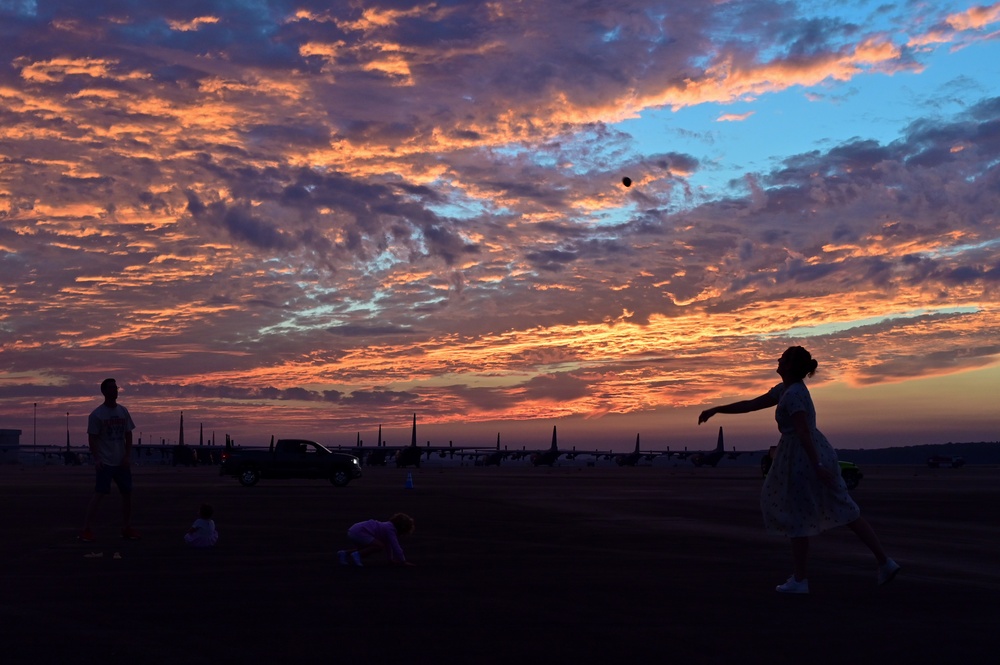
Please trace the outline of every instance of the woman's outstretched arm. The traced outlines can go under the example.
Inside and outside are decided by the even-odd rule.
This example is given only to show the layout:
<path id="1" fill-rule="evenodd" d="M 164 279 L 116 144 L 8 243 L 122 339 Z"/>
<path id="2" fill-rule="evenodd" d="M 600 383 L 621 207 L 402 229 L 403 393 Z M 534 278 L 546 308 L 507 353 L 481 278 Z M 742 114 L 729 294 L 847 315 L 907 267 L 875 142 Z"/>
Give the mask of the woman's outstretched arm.
<path id="1" fill-rule="evenodd" d="M 740 401 L 725 405 L 710 408 L 702 411 L 697 422 L 700 424 L 707 421 L 713 416 L 720 413 L 725 414 L 740 414 L 747 413 L 775 406 L 778 400 L 776 396 L 773 395 L 769 392 L 752 399 Z"/>

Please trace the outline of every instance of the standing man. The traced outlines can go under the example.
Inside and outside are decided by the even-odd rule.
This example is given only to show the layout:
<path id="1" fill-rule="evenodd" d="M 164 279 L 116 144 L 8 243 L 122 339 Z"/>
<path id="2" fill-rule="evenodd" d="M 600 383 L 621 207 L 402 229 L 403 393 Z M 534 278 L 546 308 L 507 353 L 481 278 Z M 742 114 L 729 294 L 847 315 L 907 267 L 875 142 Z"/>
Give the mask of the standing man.
<path id="1" fill-rule="evenodd" d="M 116 484 L 122 497 L 122 538 L 136 540 L 140 538 L 139 533 L 131 527 L 131 508 L 132 478 L 130 464 L 132 445 L 132 431 L 136 428 L 127 409 L 117 402 L 119 389 L 114 378 L 108 378 L 103 381 L 100 388 L 105 401 L 90 414 L 87 428 L 90 452 L 94 460 L 96 475 L 95 492 L 88 506 L 84 527 L 79 536 L 80 541 L 91 542 L 95 540 L 91 527 L 99 505 L 110 492 L 112 480 Z"/>

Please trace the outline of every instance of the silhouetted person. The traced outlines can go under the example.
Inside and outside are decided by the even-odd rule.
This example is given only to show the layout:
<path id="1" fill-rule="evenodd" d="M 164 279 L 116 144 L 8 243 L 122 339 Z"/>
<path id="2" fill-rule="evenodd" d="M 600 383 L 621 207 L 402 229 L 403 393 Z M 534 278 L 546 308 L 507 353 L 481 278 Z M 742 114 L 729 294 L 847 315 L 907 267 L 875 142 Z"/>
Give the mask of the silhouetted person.
<path id="1" fill-rule="evenodd" d="M 105 401 L 90 414 L 87 427 L 89 447 L 94 461 L 96 478 L 95 491 L 87 510 L 84 527 L 79 536 L 80 541 L 90 542 L 94 540 L 92 525 L 99 505 L 110 492 L 112 482 L 116 483 L 122 498 L 122 537 L 135 540 L 141 537 L 131 526 L 132 491 L 133 487 L 131 469 L 132 431 L 136 428 L 127 409 L 117 402 L 119 389 L 114 378 L 107 378 L 101 384 L 101 390 Z"/>
<path id="2" fill-rule="evenodd" d="M 347 533 L 348 539 L 358 547 L 353 549 L 337 551 L 338 559 L 341 565 L 352 563 L 357 566 L 363 566 L 362 557 L 385 550 L 391 563 L 409 566 L 415 565 L 407 561 L 398 540 L 399 536 L 412 534 L 415 528 L 413 519 L 404 513 L 395 513 L 388 521 L 368 520 L 351 525 Z"/>
<path id="3" fill-rule="evenodd" d="M 814 374 L 818 364 L 802 346 L 792 346 L 782 354 L 776 370 L 783 381 L 759 397 L 705 410 L 699 415 L 699 425 L 718 413 L 741 414 L 776 406 L 775 416 L 781 436 L 773 462 L 762 487 L 761 505 L 765 526 L 769 533 L 788 536 L 791 540 L 794 574 L 775 589 L 782 593 L 808 593 L 807 566 L 810 537 L 836 526 L 847 525 L 873 553 L 878 564 L 877 581 L 879 585 L 891 582 L 901 567 L 886 555 L 872 527 L 860 514 L 860 509 L 851 497 L 841 474 L 835 450 L 816 426 L 816 413 L 804 379 Z"/>
<path id="4" fill-rule="evenodd" d="M 217 543 L 219 536 L 213 517 L 214 511 L 211 505 L 207 504 L 202 504 L 199 511 L 199 517 L 194 522 L 187 532 L 184 537 L 185 542 L 192 547 L 197 548 L 208 548 L 213 546 Z"/>

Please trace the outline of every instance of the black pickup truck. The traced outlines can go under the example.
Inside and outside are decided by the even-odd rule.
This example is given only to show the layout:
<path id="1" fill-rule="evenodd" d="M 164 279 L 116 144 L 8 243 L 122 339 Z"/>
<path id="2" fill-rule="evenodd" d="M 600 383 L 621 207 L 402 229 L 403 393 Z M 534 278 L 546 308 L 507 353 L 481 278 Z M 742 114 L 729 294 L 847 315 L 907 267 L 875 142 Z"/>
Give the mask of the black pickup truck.
<path id="1" fill-rule="evenodd" d="M 316 442 L 299 439 L 282 439 L 275 442 L 273 438 L 269 448 L 249 449 L 229 447 L 221 455 L 220 475 L 235 476 L 243 486 L 254 486 L 261 478 L 278 479 L 301 478 L 325 478 L 338 487 L 344 487 L 352 480 L 362 475 L 359 459 L 353 455 L 331 451 Z"/>

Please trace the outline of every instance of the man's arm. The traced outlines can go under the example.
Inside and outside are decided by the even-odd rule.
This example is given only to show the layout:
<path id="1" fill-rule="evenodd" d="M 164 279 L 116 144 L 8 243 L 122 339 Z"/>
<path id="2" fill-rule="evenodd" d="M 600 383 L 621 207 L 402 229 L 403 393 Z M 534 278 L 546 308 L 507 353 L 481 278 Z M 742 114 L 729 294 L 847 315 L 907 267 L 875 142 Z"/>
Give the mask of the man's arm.
<path id="1" fill-rule="evenodd" d="M 95 462 L 95 466 L 99 467 L 101 466 L 101 462 L 99 454 L 100 439 L 99 435 L 88 433 L 88 444 L 91 455 Z"/>
<path id="2" fill-rule="evenodd" d="M 132 431 L 126 431 L 125 434 L 124 454 L 122 464 L 127 467 L 130 466 L 130 461 L 133 444 L 133 438 Z"/>

